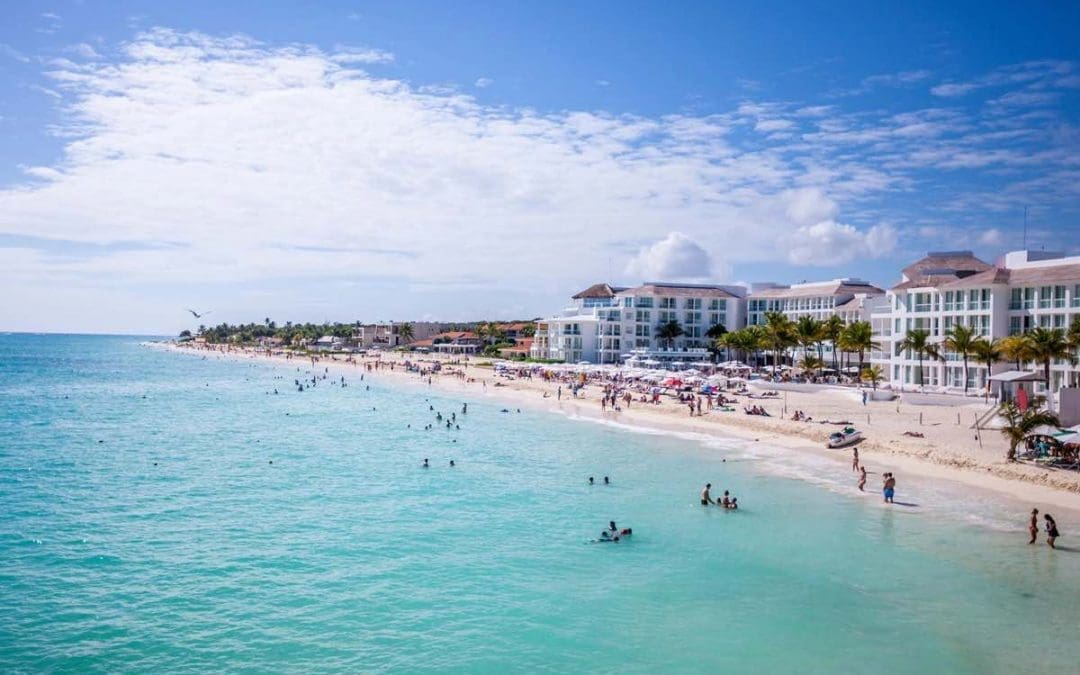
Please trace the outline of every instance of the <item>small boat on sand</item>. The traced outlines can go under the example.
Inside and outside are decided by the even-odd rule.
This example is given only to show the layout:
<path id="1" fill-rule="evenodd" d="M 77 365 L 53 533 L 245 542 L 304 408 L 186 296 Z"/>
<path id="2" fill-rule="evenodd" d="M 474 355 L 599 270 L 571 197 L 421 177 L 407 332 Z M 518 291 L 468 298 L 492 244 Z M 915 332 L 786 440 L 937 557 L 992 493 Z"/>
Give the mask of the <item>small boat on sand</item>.
<path id="1" fill-rule="evenodd" d="M 863 436 L 861 432 L 852 427 L 845 427 L 843 430 L 831 433 L 825 447 L 832 448 L 844 447 L 858 442 L 862 440 Z"/>

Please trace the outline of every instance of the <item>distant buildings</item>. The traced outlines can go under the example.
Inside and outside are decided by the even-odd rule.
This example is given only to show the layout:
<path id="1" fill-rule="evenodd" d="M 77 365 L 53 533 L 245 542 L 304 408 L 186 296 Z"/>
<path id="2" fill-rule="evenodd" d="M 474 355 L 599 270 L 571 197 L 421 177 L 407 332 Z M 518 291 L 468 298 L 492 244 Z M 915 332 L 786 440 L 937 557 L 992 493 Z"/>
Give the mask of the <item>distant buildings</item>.
<path id="1" fill-rule="evenodd" d="M 630 360 L 666 362 L 706 360 L 710 353 L 707 348 L 712 341 L 705 333 L 717 324 L 731 331 L 745 323 L 745 289 L 740 286 L 701 285 L 649 282 L 636 287 L 615 287 L 608 284 L 596 284 L 574 295 L 561 315 L 539 321 L 530 354 L 535 358 L 553 359 L 569 362 L 618 363 Z M 664 324 L 677 321 L 684 334 L 668 337 L 663 331 Z"/>
<path id="2" fill-rule="evenodd" d="M 947 353 L 943 362 L 924 358 L 920 372 L 918 354 L 899 348 L 908 332 L 917 329 L 926 330 L 933 342 L 940 343 L 953 325 L 961 324 L 972 327 L 978 335 L 989 340 L 1027 332 L 1036 327 L 1067 329 L 1074 317 L 1080 314 L 1080 256 L 1067 257 L 1060 253 L 1018 251 L 1005 254 L 993 264 L 978 259 L 969 251 L 931 253 L 903 269 L 900 283 L 888 290 L 885 304 L 872 311 L 871 318 L 876 338 L 882 347 L 871 355 L 871 362 L 879 364 L 893 387 L 929 386 L 960 389 L 964 387 L 963 366 L 959 355 Z M 1051 387 L 1056 389 L 1077 378 L 1077 368 L 1062 359 L 1051 364 Z M 984 387 L 989 374 L 985 366 L 968 358 L 968 388 Z M 994 372 L 1009 369 L 1008 364 L 998 364 Z"/>

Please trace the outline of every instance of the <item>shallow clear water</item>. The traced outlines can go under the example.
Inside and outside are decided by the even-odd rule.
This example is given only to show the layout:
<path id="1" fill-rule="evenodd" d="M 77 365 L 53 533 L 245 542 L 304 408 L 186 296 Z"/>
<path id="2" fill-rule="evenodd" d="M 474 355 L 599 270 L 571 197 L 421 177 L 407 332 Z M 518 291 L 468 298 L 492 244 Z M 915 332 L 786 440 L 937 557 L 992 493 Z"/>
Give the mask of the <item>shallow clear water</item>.
<path id="1" fill-rule="evenodd" d="M 501 413 L 503 405 L 475 390 L 452 396 L 351 374 L 347 389 L 324 382 L 300 394 L 292 385 L 296 367 L 213 360 L 141 347 L 137 338 L 12 335 L 0 339 L 0 671 L 262 671 L 653 672 L 1070 672 L 1080 655 L 1075 637 L 1080 611 L 1080 554 L 1024 545 L 1022 512 L 973 523 L 931 503 L 949 491 L 939 486 L 899 495 L 920 507 L 883 508 L 875 497 L 854 495 L 834 464 L 797 464 L 799 480 L 773 474 L 780 464 L 738 441 L 713 438 L 710 449 L 688 439 L 635 433 L 533 411 Z M 706 480 L 739 496 L 744 509 L 734 514 L 699 507 L 696 495 Z M 611 518 L 636 530 L 632 542 L 587 544 Z M 458 413 L 461 431 L 422 430 L 434 418 L 427 408 Z M 584 478 L 607 474 L 614 485 L 588 487 Z"/>

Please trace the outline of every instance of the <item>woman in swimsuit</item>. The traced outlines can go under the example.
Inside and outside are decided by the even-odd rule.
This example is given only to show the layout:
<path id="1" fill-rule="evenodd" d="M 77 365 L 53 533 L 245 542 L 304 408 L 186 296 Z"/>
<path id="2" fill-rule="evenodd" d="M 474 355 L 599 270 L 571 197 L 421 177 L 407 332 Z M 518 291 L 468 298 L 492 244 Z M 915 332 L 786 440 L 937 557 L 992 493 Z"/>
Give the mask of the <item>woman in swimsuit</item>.
<path id="1" fill-rule="evenodd" d="M 1029 545 L 1036 542 L 1039 530 L 1038 519 L 1038 509 L 1032 509 L 1031 516 L 1029 523 L 1029 528 L 1030 538 Z"/>
<path id="2" fill-rule="evenodd" d="M 1052 548 L 1056 548 L 1055 543 L 1056 538 L 1060 535 L 1055 521 L 1051 515 L 1047 513 L 1048 514 L 1044 514 L 1045 524 L 1047 535 L 1047 543 Z"/>

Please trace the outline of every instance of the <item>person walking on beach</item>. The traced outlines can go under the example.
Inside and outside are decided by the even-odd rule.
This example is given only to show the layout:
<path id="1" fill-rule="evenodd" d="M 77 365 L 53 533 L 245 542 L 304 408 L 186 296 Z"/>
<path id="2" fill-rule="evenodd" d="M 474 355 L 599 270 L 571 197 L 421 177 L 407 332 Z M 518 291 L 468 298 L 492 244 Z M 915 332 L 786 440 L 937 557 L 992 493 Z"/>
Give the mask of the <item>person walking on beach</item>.
<path id="1" fill-rule="evenodd" d="M 896 481 L 892 473 L 890 472 L 884 474 L 883 494 L 885 503 L 892 504 L 895 492 Z"/>
<path id="2" fill-rule="evenodd" d="M 865 406 L 867 405 L 868 395 L 868 393 L 864 390 L 862 393 L 862 405 Z"/>
<path id="3" fill-rule="evenodd" d="M 860 467 L 859 466 L 859 454 L 856 446 L 853 450 L 853 458 L 852 471 L 858 471 Z"/>
<path id="4" fill-rule="evenodd" d="M 1048 513 L 1044 515 L 1047 538 L 1047 542 L 1050 547 L 1056 549 L 1055 541 L 1060 536 L 1055 519 Z"/>
<path id="5" fill-rule="evenodd" d="M 864 491 L 865 483 L 866 485 L 867 475 L 865 467 L 860 467 L 860 476 L 858 484 L 858 488 L 860 491 Z"/>
<path id="6" fill-rule="evenodd" d="M 1032 510 L 1029 522 L 1029 532 L 1030 536 L 1029 545 L 1036 543 L 1039 530 L 1038 519 L 1039 510 L 1036 508 Z"/>
<path id="7" fill-rule="evenodd" d="M 710 495 L 711 483 L 707 483 L 701 493 L 701 504 L 706 506 L 714 503 Z"/>
<path id="8" fill-rule="evenodd" d="M 561 387 L 560 385 L 557 389 L 557 400 L 561 401 Z"/>

